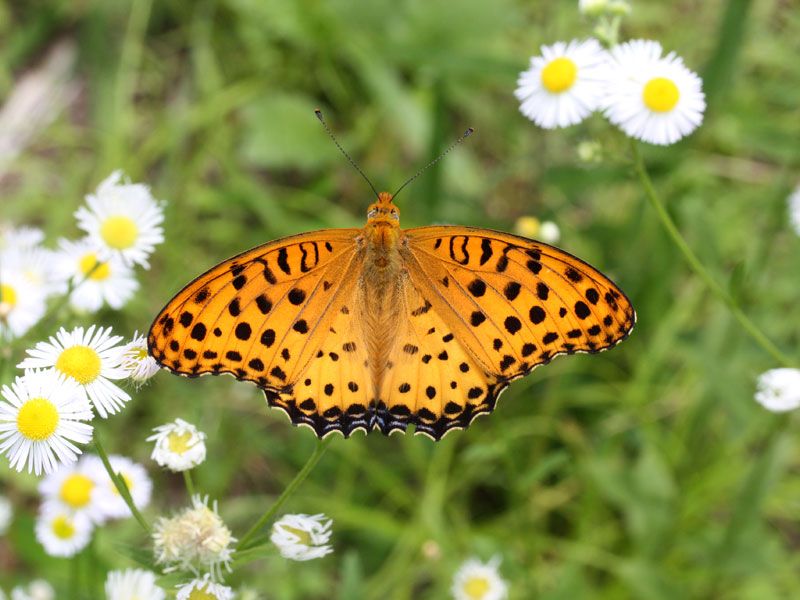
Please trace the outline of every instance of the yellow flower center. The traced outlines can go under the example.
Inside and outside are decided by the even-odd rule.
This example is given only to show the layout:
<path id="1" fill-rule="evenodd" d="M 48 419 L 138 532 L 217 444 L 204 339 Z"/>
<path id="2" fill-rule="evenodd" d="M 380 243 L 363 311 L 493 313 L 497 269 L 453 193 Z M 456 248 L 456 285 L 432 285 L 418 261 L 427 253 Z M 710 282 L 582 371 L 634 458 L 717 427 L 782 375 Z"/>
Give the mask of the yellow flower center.
<path id="1" fill-rule="evenodd" d="M 56 537 L 65 540 L 72 538 L 75 533 L 75 528 L 72 522 L 65 516 L 57 516 L 52 522 L 52 530 Z"/>
<path id="2" fill-rule="evenodd" d="M 85 385 L 95 380 L 101 372 L 101 363 L 99 355 L 91 348 L 85 346 L 77 345 L 66 349 L 61 353 L 55 364 L 56 369 Z"/>
<path id="3" fill-rule="evenodd" d="M 196 586 L 192 591 L 189 596 L 189 600 L 216 600 L 218 597 L 206 591 L 199 589 Z M 206 583 L 206 590 L 208 586 Z"/>
<path id="4" fill-rule="evenodd" d="M 655 112 L 670 112 L 677 104 L 680 97 L 679 89 L 673 81 L 662 77 L 658 77 L 650 80 L 645 84 L 643 91 L 643 101 L 647 108 Z"/>
<path id="5" fill-rule="evenodd" d="M 87 505 L 90 501 L 94 483 L 90 478 L 82 474 L 75 473 L 66 478 L 62 484 L 60 491 L 60 497 L 63 502 L 76 510 Z"/>
<path id="6" fill-rule="evenodd" d="M 117 216 L 108 217 L 102 224 L 100 230 L 100 234 L 103 240 L 112 248 L 122 250 L 131 247 L 135 242 L 138 236 L 138 228 L 135 222 L 130 218 L 126 216 L 117 215 Z"/>
<path id="7" fill-rule="evenodd" d="M 125 484 L 128 490 L 132 494 L 133 492 L 133 481 L 128 475 L 124 473 L 120 473 L 121 477 Z M 113 493 L 118 496 L 120 495 L 119 491 L 115 485 L 111 482 L 111 489 Z"/>
<path id="8" fill-rule="evenodd" d="M 40 441 L 48 439 L 55 431 L 59 422 L 59 414 L 54 404 L 50 401 L 44 398 L 33 398 L 21 406 L 17 418 L 17 427 L 20 433 L 31 441 Z"/>
<path id="9" fill-rule="evenodd" d="M 516 233 L 524 237 L 533 238 L 537 236 L 540 230 L 541 223 L 536 217 L 530 216 L 523 216 L 518 218 L 514 226 L 514 229 Z"/>
<path id="10" fill-rule="evenodd" d="M 95 253 L 88 253 L 79 260 L 79 267 L 84 276 L 89 275 L 89 278 L 96 281 L 101 281 L 107 279 L 110 274 L 110 268 L 107 262 L 99 262 Z"/>
<path id="11" fill-rule="evenodd" d="M 0 284 L 0 304 L 7 304 L 13 308 L 17 301 L 17 296 L 16 292 L 14 288 L 7 284 Z"/>
<path id="12" fill-rule="evenodd" d="M 559 57 L 548 63 L 541 72 L 541 78 L 542 84 L 550 93 L 561 93 L 571 88 L 575 82 L 577 75 L 577 65 L 571 59 L 564 57 Z"/>
<path id="13" fill-rule="evenodd" d="M 481 600 L 489 590 L 490 586 L 488 580 L 482 577 L 474 577 L 467 580 L 463 587 L 463 591 L 467 597 L 476 600 Z"/>
<path id="14" fill-rule="evenodd" d="M 169 450 L 174 453 L 181 455 L 188 451 L 190 448 L 189 442 L 192 436 L 190 432 L 186 432 L 178 435 L 176 432 L 172 432 L 167 436 Z"/>

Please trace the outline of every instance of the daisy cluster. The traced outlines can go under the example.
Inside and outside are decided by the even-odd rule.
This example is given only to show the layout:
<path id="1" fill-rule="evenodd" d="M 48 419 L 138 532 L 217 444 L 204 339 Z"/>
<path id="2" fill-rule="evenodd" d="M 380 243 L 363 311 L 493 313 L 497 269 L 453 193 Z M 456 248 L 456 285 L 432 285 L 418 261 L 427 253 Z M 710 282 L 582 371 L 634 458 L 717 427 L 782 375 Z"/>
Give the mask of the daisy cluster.
<path id="1" fill-rule="evenodd" d="M 122 337 L 112 335 L 111 328 L 99 328 L 93 325 L 86 329 L 78 327 L 69 332 L 62 327 L 55 336 L 27 351 L 27 357 L 17 365 L 24 372 L 10 384 L 0 387 L 0 452 L 9 458 L 10 466 L 19 471 L 25 469 L 38 475 L 53 473 L 59 466 L 75 463 L 82 450 L 77 445 L 89 443 L 93 434 L 92 422 L 96 412 L 102 419 L 119 412 L 132 397 L 115 382 L 127 379 L 140 382 L 156 373 L 158 368 L 153 359 L 143 352 L 145 341 L 139 334 L 125 344 Z"/>
<path id="2" fill-rule="evenodd" d="M 606 49 L 596 38 L 582 39 L 541 46 L 540 54 L 531 58 L 529 68 L 520 74 L 515 92 L 522 114 L 542 128 L 561 128 L 577 124 L 595 112 L 599 112 L 630 137 L 658 145 L 669 145 L 692 133 L 702 122 L 706 105 L 700 77 L 685 66 L 683 60 L 673 52 L 666 53 L 659 42 L 651 40 L 633 40 L 618 44 L 613 42 Z M 613 10 L 609 2 L 582 3 L 582 10 L 590 16 Z"/>
<path id="3" fill-rule="evenodd" d="M 89 542 L 94 529 L 110 520 L 131 517 L 131 512 L 106 471 L 99 456 L 85 455 L 77 463 L 64 466 L 44 477 L 39 486 L 42 501 L 35 528 L 36 537 L 49 555 L 63 557 L 70 557 L 81 551 Z M 135 506 L 140 510 L 149 504 L 152 491 L 152 483 L 143 466 L 125 457 L 112 455 L 108 458 L 113 470 L 121 475 L 127 486 Z"/>
<path id="4" fill-rule="evenodd" d="M 95 193 L 86 196 L 86 204 L 76 211 L 77 224 L 85 236 L 77 240 L 60 239 L 56 250 L 43 247 L 44 233 L 39 229 L 0 223 L 0 339 L 21 337 L 45 315 L 47 302 L 52 297 L 68 293 L 71 306 L 79 312 L 94 313 L 105 305 L 118 310 L 131 298 L 139 285 L 134 274 L 134 266 L 149 268 L 148 257 L 163 240 L 163 205 L 152 197 L 147 185 L 126 182 L 121 171 L 115 171 L 99 185 Z"/>

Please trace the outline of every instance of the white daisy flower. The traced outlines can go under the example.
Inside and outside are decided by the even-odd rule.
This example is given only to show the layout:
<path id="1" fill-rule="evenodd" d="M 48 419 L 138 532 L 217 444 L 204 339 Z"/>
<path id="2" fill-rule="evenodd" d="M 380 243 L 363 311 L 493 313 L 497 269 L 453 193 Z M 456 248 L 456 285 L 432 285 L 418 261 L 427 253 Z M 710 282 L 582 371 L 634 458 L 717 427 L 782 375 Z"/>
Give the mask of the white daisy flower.
<path id="1" fill-rule="evenodd" d="M 34 580 L 25 588 L 18 586 L 13 589 L 11 593 L 11 600 L 55 600 L 55 591 L 51 585 L 46 581 L 41 579 Z"/>
<path id="2" fill-rule="evenodd" d="M 163 600 L 167 597 L 165 591 L 156 585 L 156 576 L 153 572 L 141 569 L 126 569 L 126 570 L 109 571 L 105 584 L 106 600 Z"/>
<path id="3" fill-rule="evenodd" d="M 147 185 L 123 182 L 123 172 L 115 171 L 101 183 L 94 195 L 88 195 L 86 199 L 87 206 L 79 208 L 75 215 L 78 221 L 78 225 L 102 251 L 100 257 L 104 260 L 113 255 L 121 256 L 128 265 L 139 264 L 149 269 L 148 257 L 154 250 L 155 246 L 164 241 L 162 224 L 163 218 L 163 207 L 153 198 Z"/>
<path id="4" fill-rule="evenodd" d="M 759 376 L 757 383 L 757 391 L 754 399 L 765 408 L 773 412 L 787 412 L 800 407 L 800 370 L 791 368 L 778 368 L 767 371 Z"/>
<path id="5" fill-rule="evenodd" d="M 690 134 L 701 124 L 706 105 L 700 77 L 684 66 L 682 59 L 672 52 L 662 58 L 662 46 L 657 41 L 643 40 L 634 40 L 616 46 L 610 50 L 609 76 L 603 101 L 604 111 L 609 120 L 629 136 L 652 144 L 665 145 L 671 144 Z"/>
<path id="6" fill-rule="evenodd" d="M 216 501 L 210 509 L 206 498 L 195 495 L 192 499 L 192 505 L 171 518 L 160 517 L 153 528 L 154 553 L 157 563 L 165 565 L 165 572 L 180 570 L 188 570 L 198 575 L 200 571 L 209 572 L 213 579 L 220 579 L 222 567 L 230 571 L 233 550 L 232 546 L 236 541 L 218 513 Z"/>
<path id="7" fill-rule="evenodd" d="M 309 515 L 301 514 L 287 514 L 273 525 L 270 539 L 278 548 L 283 557 L 291 560 L 304 561 L 320 558 L 332 552 L 332 547 L 328 544 L 332 534 L 331 530 L 332 520 L 325 521 L 326 517 L 324 514 Z"/>
<path id="8" fill-rule="evenodd" d="M 94 525 L 86 514 L 69 511 L 58 505 L 50 503 L 46 503 L 41 506 L 35 527 L 36 537 L 49 555 L 60 557 L 70 557 L 81 551 L 89 543 Z"/>
<path id="9" fill-rule="evenodd" d="M 788 198 L 788 205 L 790 222 L 796 233 L 800 236 L 800 187 L 799 185 Z"/>
<path id="10" fill-rule="evenodd" d="M 0 401 L 0 451 L 9 457 L 10 467 L 20 471 L 26 468 L 37 475 L 54 472 L 60 464 L 74 463 L 81 451 L 74 443 L 86 444 L 91 440 L 93 429 L 87 422 L 93 419 L 91 408 L 77 384 L 63 376 L 51 371 L 28 371 L 21 377 L 17 377 L 10 387 L 4 385 L 0 392 L 5 401 Z"/>
<path id="11" fill-rule="evenodd" d="M 487 563 L 482 563 L 479 559 L 472 558 L 464 562 L 454 576 L 451 593 L 455 600 L 502 600 L 508 597 L 508 587 L 505 581 L 500 577 L 499 570 L 500 558 L 494 557 Z"/>
<path id="12" fill-rule="evenodd" d="M 23 278 L 35 288 L 42 291 L 46 297 L 58 294 L 63 294 L 66 290 L 66 285 L 56 272 L 55 268 L 56 258 L 56 253 L 49 249 L 37 246 L 28 247 L 8 250 L 0 256 L 0 262 L 5 262 L 16 265 L 16 270 L 21 274 Z"/>
<path id="13" fill-rule="evenodd" d="M 232 588 L 213 582 L 210 574 L 205 574 L 202 579 L 196 579 L 187 584 L 178 586 L 176 600 L 232 600 L 234 596 Z"/>
<path id="14" fill-rule="evenodd" d="M 154 428 L 155 434 L 147 438 L 147 441 L 155 441 L 155 446 L 152 452 L 151 457 L 157 464 L 170 470 L 176 472 L 188 470 L 202 463 L 206 457 L 205 433 L 201 432 L 193 425 L 179 418 L 173 422 Z"/>
<path id="15" fill-rule="evenodd" d="M 540 127 L 550 129 L 577 124 L 599 108 L 607 80 L 607 54 L 595 38 L 583 41 L 573 40 L 568 43 L 558 42 L 550 46 L 541 46 L 541 55 L 532 57 L 529 69 L 520 74 L 514 96 L 521 102 L 520 111 Z"/>
<path id="16" fill-rule="evenodd" d="M 149 355 L 146 336 L 140 335 L 137 330 L 129 343 L 125 344 L 122 361 L 122 368 L 126 370 L 130 379 L 137 383 L 143 383 L 155 375 L 160 369 L 160 367 L 153 357 Z"/>
<path id="17" fill-rule="evenodd" d="M 24 369 L 35 368 L 52 368 L 79 383 L 100 416 L 104 418 L 119 411 L 130 398 L 128 394 L 110 381 L 127 378 L 127 372 L 120 366 L 124 348 L 116 345 L 123 337 L 111 335 L 111 328 L 96 328 L 93 324 L 84 332 L 83 327 L 78 327 L 69 333 L 62 327 L 54 338 L 50 337 L 48 342 L 39 342 L 34 348 L 27 351 L 29 356 L 17 366 Z"/>
<path id="18" fill-rule="evenodd" d="M 12 249 L 25 249 L 34 247 L 40 244 L 44 239 L 44 234 L 42 230 L 38 228 L 25 226 L 19 227 L 15 227 L 8 223 L 0 223 L 0 253 Z"/>
<path id="19" fill-rule="evenodd" d="M 109 461 L 115 473 L 119 473 L 126 484 L 134 505 L 141 510 L 149 504 L 152 492 L 152 481 L 143 466 L 126 457 L 111 454 Z M 124 518 L 132 516 L 129 508 L 120 494 L 110 477 L 105 473 L 97 491 L 98 497 L 97 501 L 102 511 L 110 518 Z"/>
<path id="20" fill-rule="evenodd" d="M 46 299 L 47 293 L 44 287 L 38 287 L 28 280 L 23 271 L 23 266 L 18 253 L 10 253 L 0 257 L 0 340 L 22 336 L 42 318 L 46 311 Z"/>
<path id="21" fill-rule="evenodd" d="M 13 508 L 9 499 L 5 495 L 0 495 L 0 536 L 5 535 L 13 519 Z"/>
<path id="22" fill-rule="evenodd" d="M 139 287 L 132 268 L 126 264 L 117 256 L 110 256 L 104 261 L 99 260 L 97 247 L 88 238 L 75 242 L 62 239 L 59 243 L 60 249 L 55 262 L 57 274 L 65 281 L 71 281 L 74 287 L 70 297 L 70 304 L 79 311 L 96 312 L 105 304 L 114 309 L 121 309 Z"/>
<path id="23" fill-rule="evenodd" d="M 84 455 L 76 464 L 63 466 L 56 471 L 44 477 L 39 486 L 39 491 L 45 501 L 58 506 L 67 511 L 74 513 L 85 513 L 94 524 L 102 524 L 107 516 L 100 500 L 99 490 L 108 478 L 102 463 L 98 457 L 93 455 Z"/>

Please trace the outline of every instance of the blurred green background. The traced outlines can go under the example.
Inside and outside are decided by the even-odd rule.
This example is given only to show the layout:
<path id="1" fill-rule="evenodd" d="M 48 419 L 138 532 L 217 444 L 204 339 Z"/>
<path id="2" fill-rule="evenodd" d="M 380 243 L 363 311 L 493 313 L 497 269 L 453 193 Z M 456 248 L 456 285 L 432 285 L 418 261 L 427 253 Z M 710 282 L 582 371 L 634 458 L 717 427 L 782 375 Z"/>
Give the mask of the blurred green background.
<path id="1" fill-rule="evenodd" d="M 800 598 L 800 489 L 797 426 L 768 414 L 753 401 L 755 377 L 776 364 L 744 332 L 690 271 L 659 225 L 630 170 L 627 141 L 598 116 L 568 130 L 544 132 L 522 117 L 512 94 L 517 74 L 541 45 L 592 33 L 573 1 L 468 0 L 334 1 L 227 0 L 165 1 L 41 0 L 0 4 L 0 97 L 9 98 L 25 76 L 53 61 L 62 68 L 42 118 L 24 118 L 36 130 L 0 168 L 1 220 L 44 227 L 51 246 L 59 236 L 79 237 L 72 213 L 104 177 L 118 167 L 166 201 L 166 243 L 157 250 L 137 296 L 123 311 L 63 318 L 63 325 L 110 323 L 120 333 L 146 330 L 157 311 L 191 277 L 234 253 L 277 237 L 306 230 L 364 224 L 370 190 L 332 145 L 312 112 L 319 106 L 344 145 L 380 189 L 393 189 L 472 125 L 477 134 L 407 189 L 399 200 L 404 227 L 446 222 L 510 230 L 520 215 L 556 221 L 562 230 L 560 246 L 601 268 L 621 285 L 638 309 L 639 323 L 631 338 L 609 353 L 560 359 L 511 386 L 494 414 L 436 444 L 424 438 L 371 436 L 336 441 L 284 511 L 325 513 L 334 519 L 334 555 L 309 563 L 289 563 L 273 553 L 235 573 L 230 582 L 261 590 L 265 598 L 446 598 L 453 572 L 466 557 L 499 555 L 513 598 Z M 798 358 L 800 241 L 787 224 L 785 199 L 800 172 L 800 11 L 796 2 L 776 0 L 641 1 L 623 24 L 623 38 L 655 38 L 703 76 L 710 106 L 703 126 L 691 138 L 666 149 L 647 148 L 645 154 L 659 190 L 691 246 L 754 321 L 785 351 Z M 209 460 L 195 473 L 200 488 L 219 501 L 223 515 L 239 536 L 298 471 L 317 443 L 310 431 L 293 429 L 279 412 L 267 410 L 257 388 L 225 378 L 183 379 L 163 373 L 139 392 L 124 413 L 98 425 L 107 449 L 142 460 L 158 483 L 148 519 L 186 503 L 181 478 L 157 471 L 144 439 L 152 427 L 180 416 L 199 425 L 209 436 Z M 2 460 L 0 482 L 18 509 L 13 528 L 0 543 L 0 588 L 41 575 L 66 590 L 70 561 L 48 558 L 31 535 L 37 500 L 35 478 L 13 474 Z M 146 541 L 132 520 L 97 532 L 98 568 L 80 567 L 88 598 L 98 597 L 104 569 L 133 565 Z M 599 164 L 581 164 L 575 148 L 587 139 L 601 143 L 605 157 Z M 27 340 L 53 334 L 38 329 Z"/>

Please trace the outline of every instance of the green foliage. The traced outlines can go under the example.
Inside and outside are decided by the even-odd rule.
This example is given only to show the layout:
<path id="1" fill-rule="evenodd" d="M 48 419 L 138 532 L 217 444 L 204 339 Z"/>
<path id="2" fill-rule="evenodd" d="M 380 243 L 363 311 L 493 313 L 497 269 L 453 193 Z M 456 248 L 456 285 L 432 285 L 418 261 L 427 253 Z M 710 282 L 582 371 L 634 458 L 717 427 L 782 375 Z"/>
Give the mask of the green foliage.
<path id="1" fill-rule="evenodd" d="M 598 117 L 564 131 L 542 131 L 520 116 L 513 93 L 517 73 L 541 44 L 590 34 L 574 2 L 391 1 L 135 0 L 121 2 L 51 0 L 0 6 L 0 97 L 61 38 L 76 42 L 79 95 L 72 106 L 36 137 L 2 180 L 1 219 L 42 226 L 50 239 L 78 234 L 71 213 L 114 167 L 150 184 L 156 197 L 167 200 L 166 235 L 137 296 L 121 313 L 104 312 L 93 319 L 123 333 L 146 330 L 157 311 L 189 278 L 232 254 L 277 237 L 323 227 L 359 226 L 371 197 L 368 187 L 337 153 L 312 111 L 321 107 L 340 140 L 380 189 L 393 189 L 471 125 L 477 133 L 398 199 L 405 227 L 440 222 L 510 229 L 517 217 L 528 214 L 558 222 L 564 236 L 560 245 L 609 273 L 631 297 L 640 319 L 631 338 L 608 353 L 561 359 L 511 386 L 494 414 L 441 441 L 376 435 L 336 441 L 283 511 L 325 513 L 334 519 L 334 555 L 307 563 L 288 563 L 271 550 L 231 578 L 274 598 L 442 598 L 465 557 L 501 555 L 512 598 L 759 598 L 800 596 L 797 562 L 798 498 L 796 425 L 767 414 L 753 402 L 754 378 L 775 365 L 691 272 L 661 226 L 633 176 L 626 141 Z M 800 241 L 787 225 L 785 199 L 800 170 L 798 103 L 800 16 L 788 2 L 711 1 L 686 5 L 640 0 L 623 26 L 623 36 L 656 38 L 713 81 L 707 120 L 694 136 L 672 147 L 644 152 L 655 183 L 684 236 L 714 277 L 772 340 L 798 362 L 797 274 L 800 270 Z M 159 491 L 145 516 L 168 513 L 187 503 L 181 478 L 156 470 L 144 439 L 152 427 L 181 416 L 208 433 L 209 459 L 194 475 L 197 488 L 220 500 L 221 512 L 239 537 L 287 485 L 312 453 L 317 440 L 268 409 L 256 388 L 224 378 L 183 379 L 163 373 L 135 395 L 125 412 L 99 425 L 107 450 L 146 462 Z M 42 575 L 64 590 L 75 575 L 65 561 L 47 557 L 31 537 L 36 483 L 0 465 L 1 484 L 19 511 L 10 534 L 0 542 L 0 588 Z M 102 528 L 94 544 L 100 563 L 77 562 L 86 599 L 98 597 L 104 570 L 148 562 L 146 540 L 133 521 Z M 587 138 L 601 142 L 606 160 L 595 167 L 578 164 L 576 145 Z M 64 313 L 59 324 L 89 324 L 87 318 Z M 53 326 L 36 331 L 30 339 L 53 334 Z"/>

